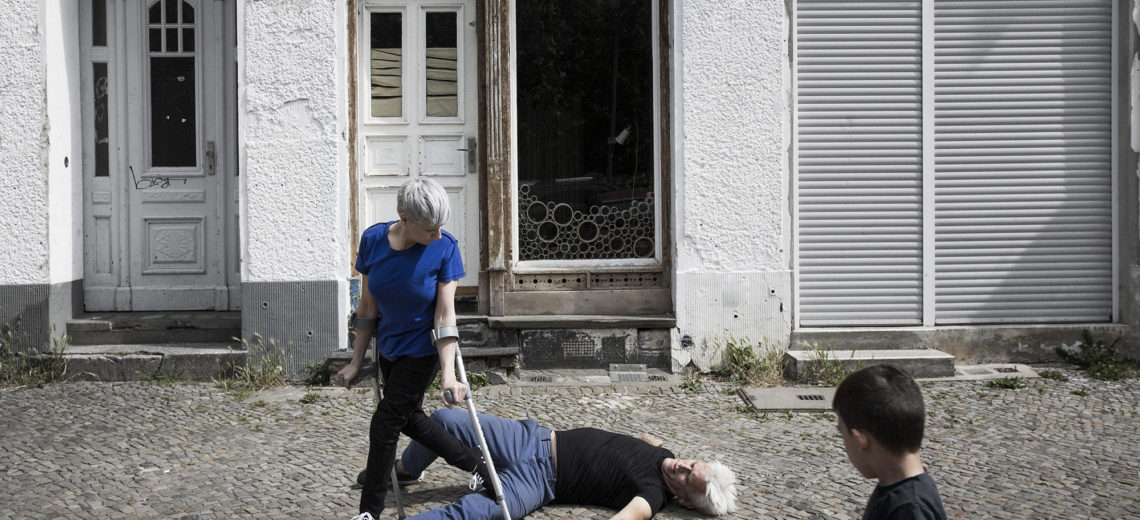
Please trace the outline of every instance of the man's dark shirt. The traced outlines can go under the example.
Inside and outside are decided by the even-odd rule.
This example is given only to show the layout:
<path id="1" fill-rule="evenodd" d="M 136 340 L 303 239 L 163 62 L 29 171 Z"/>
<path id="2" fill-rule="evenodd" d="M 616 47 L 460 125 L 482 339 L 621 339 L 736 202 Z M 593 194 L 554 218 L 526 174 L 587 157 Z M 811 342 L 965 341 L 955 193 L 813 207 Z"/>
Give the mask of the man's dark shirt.
<path id="1" fill-rule="evenodd" d="M 946 520 L 947 516 L 934 481 L 927 472 L 917 475 L 887 486 L 877 486 L 870 497 L 863 515 L 863 520 L 910 520 L 914 519 L 931 520 Z"/>
<path id="2" fill-rule="evenodd" d="M 660 474 L 660 467 L 663 460 L 674 457 L 673 453 L 663 448 L 653 446 L 637 438 L 592 428 L 582 428 L 556 432 L 557 478 L 554 502 L 603 506 L 619 510 L 625 507 L 636 495 L 646 499 L 654 515 L 666 505 L 672 496 Z"/>

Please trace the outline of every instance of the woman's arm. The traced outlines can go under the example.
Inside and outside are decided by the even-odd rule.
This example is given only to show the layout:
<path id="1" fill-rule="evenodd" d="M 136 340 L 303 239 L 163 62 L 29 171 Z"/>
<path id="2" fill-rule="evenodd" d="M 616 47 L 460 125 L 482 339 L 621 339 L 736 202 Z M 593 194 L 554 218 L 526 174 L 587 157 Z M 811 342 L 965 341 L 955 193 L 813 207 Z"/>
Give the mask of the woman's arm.
<path id="1" fill-rule="evenodd" d="M 349 364 L 338 373 L 338 377 L 343 378 L 344 388 L 351 388 L 354 380 L 362 367 L 370 343 L 375 331 L 375 327 L 370 328 L 354 328 L 355 335 L 352 359 Z M 374 319 L 378 317 L 378 307 L 368 288 L 368 275 L 362 275 L 361 284 L 361 293 L 357 306 L 357 319 Z"/>
<path id="2" fill-rule="evenodd" d="M 448 337 L 439 339 L 435 346 L 439 355 L 441 374 L 441 382 L 440 399 L 449 409 L 453 406 L 444 399 L 444 393 L 451 389 L 455 404 L 462 402 L 466 394 L 466 388 L 456 380 L 455 357 L 457 338 Z M 449 282 L 437 283 L 437 289 L 435 323 L 436 330 L 444 326 L 455 326 L 457 322 L 455 313 L 454 298 L 458 283 L 457 279 Z"/>

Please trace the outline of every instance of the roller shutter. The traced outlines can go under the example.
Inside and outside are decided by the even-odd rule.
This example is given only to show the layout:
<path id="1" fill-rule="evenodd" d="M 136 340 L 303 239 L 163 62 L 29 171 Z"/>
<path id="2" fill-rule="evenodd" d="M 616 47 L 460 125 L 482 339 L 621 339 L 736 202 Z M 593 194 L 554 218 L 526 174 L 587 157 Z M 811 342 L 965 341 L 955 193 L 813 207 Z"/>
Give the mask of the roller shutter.
<path id="1" fill-rule="evenodd" d="M 1111 1 L 935 1 L 936 313 L 937 323 L 1112 321 L 1112 5 Z"/>
<path id="2" fill-rule="evenodd" d="M 827 2 L 799 0 L 795 14 L 797 277 L 799 326 L 1015 323 L 1113 320 L 1112 117 L 1112 1 L 927 1 L 928 78 L 922 79 L 922 2 Z M 932 131 L 923 147 L 923 108 Z M 923 192 L 924 160 L 929 187 Z"/>
<path id="3" fill-rule="evenodd" d="M 798 203 L 798 261 L 799 311 L 800 325 L 866 324 L 919 324 L 922 320 L 922 106 L 921 2 L 914 1 L 876 2 L 827 2 L 802 0 L 797 3 L 796 80 Z"/>

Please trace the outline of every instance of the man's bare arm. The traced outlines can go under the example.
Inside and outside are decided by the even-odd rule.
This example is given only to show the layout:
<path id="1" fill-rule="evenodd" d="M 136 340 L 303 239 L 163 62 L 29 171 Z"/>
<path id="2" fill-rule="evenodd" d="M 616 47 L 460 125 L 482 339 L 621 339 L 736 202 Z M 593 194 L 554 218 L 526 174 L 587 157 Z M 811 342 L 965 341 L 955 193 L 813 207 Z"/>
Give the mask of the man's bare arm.
<path id="1" fill-rule="evenodd" d="M 649 520 L 652 516 L 652 510 L 649 504 L 643 497 L 636 496 L 624 508 L 611 518 L 611 520 Z"/>
<path id="2" fill-rule="evenodd" d="M 651 446 L 658 447 L 662 445 L 663 441 L 652 436 L 648 434 L 640 434 L 637 438 L 651 445 Z"/>

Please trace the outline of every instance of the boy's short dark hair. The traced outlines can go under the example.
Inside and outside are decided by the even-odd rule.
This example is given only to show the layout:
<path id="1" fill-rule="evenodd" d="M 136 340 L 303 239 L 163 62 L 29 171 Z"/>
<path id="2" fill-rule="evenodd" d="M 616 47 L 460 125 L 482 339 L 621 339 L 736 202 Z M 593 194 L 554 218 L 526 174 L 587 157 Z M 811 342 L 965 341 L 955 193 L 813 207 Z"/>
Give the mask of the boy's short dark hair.
<path id="1" fill-rule="evenodd" d="M 831 407 L 842 419 L 848 430 L 855 429 L 871 435 L 880 445 L 895 454 L 913 453 L 919 451 L 924 433 L 925 415 L 924 401 L 919 386 L 908 374 L 892 365 L 874 365 L 860 370 L 847 377 L 838 387 Z"/>

